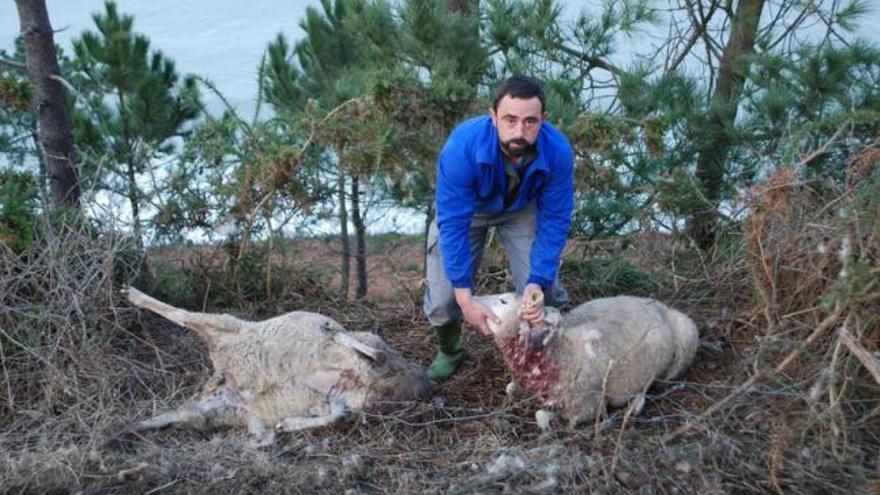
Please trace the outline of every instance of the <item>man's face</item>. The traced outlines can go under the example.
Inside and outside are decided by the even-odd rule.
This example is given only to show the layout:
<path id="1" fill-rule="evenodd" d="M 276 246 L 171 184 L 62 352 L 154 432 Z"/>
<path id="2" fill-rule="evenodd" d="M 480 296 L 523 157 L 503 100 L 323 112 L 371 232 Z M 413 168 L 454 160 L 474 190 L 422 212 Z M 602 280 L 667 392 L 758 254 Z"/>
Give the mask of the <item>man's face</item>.
<path id="1" fill-rule="evenodd" d="M 501 148 L 504 153 L 513 158 L 518 158 L 522 156 L 528 147 L 535 143 L 545 114 L 542 110 L 542 105 L 539 97 L 533 97 L 528 99 L 516 98 L 506 95 L 498 102 L 497 109 L 490 109 L 490 115 L 498 133 Z"/>

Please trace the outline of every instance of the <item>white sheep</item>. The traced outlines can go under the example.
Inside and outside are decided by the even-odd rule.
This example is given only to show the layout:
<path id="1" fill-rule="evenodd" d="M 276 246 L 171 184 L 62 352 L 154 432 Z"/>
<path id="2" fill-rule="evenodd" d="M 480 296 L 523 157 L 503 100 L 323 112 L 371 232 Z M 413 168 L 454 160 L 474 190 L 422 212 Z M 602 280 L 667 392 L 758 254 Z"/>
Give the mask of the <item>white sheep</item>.
<path id="1" fill-rule="evenodd" d="M 352 411 L 360 411 L 380 402 L 422 399 L 431 396 L 431 383 L 421 367 L 409 363 L 379 337 L 367 332 L 348 332 L 336 321 L 320 314 L 296 311 L 260 322 L 245 321 L 226 314 L 195 313 L 173 307 L 130 287 L 127 291 L 129 301 L 136 306 L 151 310 L 180 325 L 195 331 L 206 341 L 215 373 L 197 399 L 182 407 L 134 424 L 135 429 L 159 428 L 174 423 L 202 424 L 205 420 L 232 426 L 246 426 L 259 444 L 268 444 L 274 441 L 274 431 L 293 431 L 329 425 Z"/>
<path id="2" fill-rule="evenodd" d="M 622 406 L 632 399 L 641 396 L 655 379 L 670 380 L 680 375 L 692 362 L 699 344 L 698 330 L 689 317 L 653 299 L 623 296 L 591 300 L 563 315 L 553 308 L 546 308 L 544 323 L 533 328 L 519 317 L 522 304 L 539 304 L 540 298 L 525 302 L 512 293 L 479 297 L 480 301 L 492 310 L 502 321 L 488 324 L 517 387 L 544 405 L 555 407 L 572 426 L 594 418 L 597 410 L 605 401 L 612 406 Z M 546 412 L 539 411 L 538 421 L 542 426 L 547 424 Z"/>

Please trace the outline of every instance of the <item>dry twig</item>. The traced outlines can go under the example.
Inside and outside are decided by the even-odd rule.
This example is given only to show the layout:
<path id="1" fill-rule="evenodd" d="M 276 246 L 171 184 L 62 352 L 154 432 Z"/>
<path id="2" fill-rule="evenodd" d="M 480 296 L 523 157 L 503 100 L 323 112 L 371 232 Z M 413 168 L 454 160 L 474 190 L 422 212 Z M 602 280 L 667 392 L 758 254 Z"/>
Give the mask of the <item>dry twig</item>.
<path id="1" fill-rule="evenodd" d="M 726 406 L 732 400 L 748 390 L 760 380 L 764 374 L 761 370 L 757 370 L 753 375 L 725 397 L 708 408 L 695 418 L 689 421 L 671 433 L 666 435 L 662 438 L 662 442 L 669 442 L 686 433 Z M 804 341 L 804 347 L 811 345 L 815 340 L 827 332 L 839 319 L 842 309 L 838 306 Z M 778 374 L 786 369 L 790 363 L 799 357 L 804 348 L 795 348 L 776 366 L 775 370 Z"/>

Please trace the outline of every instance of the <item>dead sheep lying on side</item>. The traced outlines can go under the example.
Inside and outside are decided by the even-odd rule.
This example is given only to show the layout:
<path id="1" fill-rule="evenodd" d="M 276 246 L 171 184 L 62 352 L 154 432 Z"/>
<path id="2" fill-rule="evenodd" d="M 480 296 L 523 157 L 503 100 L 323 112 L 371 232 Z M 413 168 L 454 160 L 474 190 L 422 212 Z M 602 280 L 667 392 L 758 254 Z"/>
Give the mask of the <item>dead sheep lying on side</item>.
<path id="1" fill-rule="evenodd" d="M 378 336 L 367 332 L 348 332 L 336 321 L 320 314 L 296 311 L 260 322 L 245 321 L 226 314 L 195 313 L 173 307 L 130 287 L 127 291 L 129 301 L 136 306 L 147 309 L 196 332 L 207 344 L 214 373 L 198 398 L 182 407 L 136 423 L 134 429 L 158 428 L 177 423 L 199 425 L 208 420 L 217 425 L 246 426 L 259 445 L 274 442 L 274 431 L 293 431 L 329 425 L 352 411 L 364 410 L 380 402 L 415 400 L 430 397 L 432 386 L 423 369 L 408 362 Z"/>
<path id="2" fill-rule="evenodd" d="M 688 316 L 653 299 L 623 296 L 591 300 L 563 315 L 553 308 L 546 308 L 544 323 L 532 327 L 519 317 L 521 306 L 538 304 L 540 300 L 523 301 L 513 293 L 480 297 L 481 301 L 501 319 L 499 324 L 489 323 L 496 343 L 514 380 L 513 385 L 526 394 L 539 400 L 541 404 L 555 408 L 572 426 L 594 418 L 598 408 L 605 402 L 616 407 L 626 405 L 630 400 L 640 396 L 655 379 L 669 380 L 677 377 L 691 364 L 698 348 L 699 338 L 696 326 Z M 547 411 L 539 411 L 537 417 L 542 428 L 546 423 Z"/>

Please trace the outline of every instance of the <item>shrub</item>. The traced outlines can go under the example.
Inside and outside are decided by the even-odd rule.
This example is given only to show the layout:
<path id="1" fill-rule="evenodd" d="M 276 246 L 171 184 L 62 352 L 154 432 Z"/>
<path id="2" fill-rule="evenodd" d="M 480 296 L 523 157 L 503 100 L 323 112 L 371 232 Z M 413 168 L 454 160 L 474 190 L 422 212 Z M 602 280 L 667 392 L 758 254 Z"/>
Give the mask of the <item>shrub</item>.
<path id="1" fill-rule="evenodd" d="M 21 253 L 27 250 L 32 244 L 34 225 L 38 203 L 37 198 L 37 188 L 32 174 L 7 170 L 0 170 L 0 242 L 10 247 L 14 252 Z"/>

